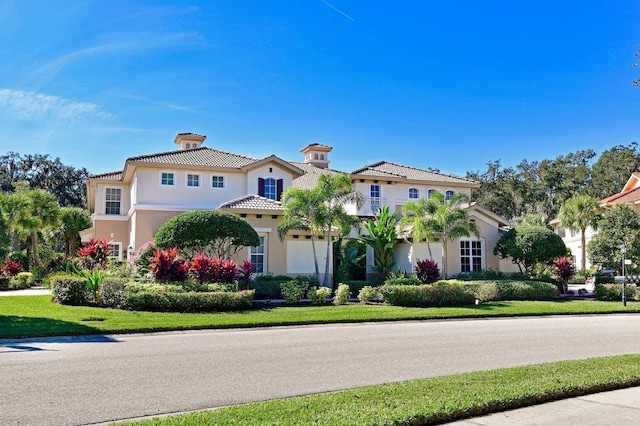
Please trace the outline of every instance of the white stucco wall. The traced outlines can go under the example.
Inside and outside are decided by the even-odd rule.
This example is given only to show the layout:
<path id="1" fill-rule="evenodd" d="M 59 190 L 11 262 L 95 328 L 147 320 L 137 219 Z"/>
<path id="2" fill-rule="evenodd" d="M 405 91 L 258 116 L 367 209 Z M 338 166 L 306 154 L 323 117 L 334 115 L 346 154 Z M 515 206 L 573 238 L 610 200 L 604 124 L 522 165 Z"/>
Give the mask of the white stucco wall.
<path id="1" fill-rule="evenodd" d="M 247 173 L 247 194 L 258 194 L 258 179 L 261 178 L 265 179 L 268 178 L 273 178 L 277 181 L 279 179 L 283 179 L 283 191 L 290 187 L 291 187 L 293 178 L 291 172 L 282 168 L 275 163 L 267 163 L 265 165 L 252 170 Z"/>

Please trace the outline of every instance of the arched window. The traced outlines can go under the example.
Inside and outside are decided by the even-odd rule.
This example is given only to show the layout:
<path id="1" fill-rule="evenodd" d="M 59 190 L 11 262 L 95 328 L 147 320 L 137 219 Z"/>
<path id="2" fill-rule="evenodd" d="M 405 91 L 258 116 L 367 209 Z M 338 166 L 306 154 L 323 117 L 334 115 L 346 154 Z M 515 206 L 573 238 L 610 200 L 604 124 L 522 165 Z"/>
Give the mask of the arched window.
<path id="1" fill-rule="evenodd" d="M 436 190 L 432 188 L 427 191 L 427 198 L 430 198 L 436 191 Z"/>
<path id="2" fill-rule="evenodd" d="M 264 196 L 269 199 L 276 200 L 277 192 L 276 184 L 276 180 L 273 178 L 266 178 L 264 181 Z"/>
<path id="3" fill-rule="evenodd" d="M 324 154 L 320 154 L 320 158 L 321 160 L 325 160 Z"/>
<path id="4" fill-rule="evenodd" d="M 318 153 L 314 154 L 314 159 L 317 160 L 318 158 L 318 154 L 316 154 Z"/>
<path id="5" fill-rule="evenodd" d="M 447 190 L 445 193 L 445 202 L 448 203 L 455 193 L 455 191 L 451 190 Z"/>
<path id="6" fill-rule="evenodd" d="M 416 188 L 409 188 L 408 193 L 408 198 L 412 200 L 415 200 L 419 198 L 419 190 Z"/>
<path id="7" fill-rule="evenodd" d="M 186 149 L 190 149 L 191 148 L 190 143 L 186 143 Z"/>

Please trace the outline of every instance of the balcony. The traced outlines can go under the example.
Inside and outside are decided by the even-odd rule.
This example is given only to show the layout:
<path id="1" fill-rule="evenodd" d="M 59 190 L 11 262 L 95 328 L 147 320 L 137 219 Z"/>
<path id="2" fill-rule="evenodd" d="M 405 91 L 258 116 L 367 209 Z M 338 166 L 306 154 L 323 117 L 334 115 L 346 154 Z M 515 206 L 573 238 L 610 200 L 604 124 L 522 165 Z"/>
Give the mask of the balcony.
<path id="1" fill-rule="evenodd" d="M 387 205 L 387 199 L 383 197 L 365 197 L 365 201 L 363 207 L 359 210 L 358 215 L 373 215 L 380 210 L 383 206 Z"/>

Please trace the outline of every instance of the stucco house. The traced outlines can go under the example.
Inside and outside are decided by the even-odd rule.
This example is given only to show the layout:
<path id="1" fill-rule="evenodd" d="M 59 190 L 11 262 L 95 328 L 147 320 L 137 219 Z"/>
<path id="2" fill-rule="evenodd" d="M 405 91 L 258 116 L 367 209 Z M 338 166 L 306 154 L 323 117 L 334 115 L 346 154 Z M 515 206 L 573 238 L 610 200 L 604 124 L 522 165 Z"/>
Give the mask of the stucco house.
<path id="1" fill-rule="evenodd" d="M 206 136 L 193 133 L 179 133 L 174 140 L 176 150 L 127 158 L 121 171 L 90 176 L 88 180 L 88 201 L 92 219 L 92 227 L 80 233 L 84 242 L 92 238 L 106 238 L 111 244 L 113 258 L 126 259 L 146 242 L 152 240 L 155 233 L 168 218 L 189 210 L 220 208 L 241 216 L 252 225 L 260 237 L 261 245 L 244 249 L 236 255 L 237 260 L 251 259 L 261 273 L 297 275 L 314 273 L 311 238 L 305 230 L 291 231 L 282 242 L 278 237 L 277 228 L 283 213 L 283 207 L 279 200 L 283 191 L 289 187 L 314 188 L 321 174 L 338 172 L 329 168 L 332 147 L 317 143 L 309 144 L 302 149 L 302 161 L 286 161 L 275 155 L 257 159 L 203 146 Z M 449 197 L 458 190 L 468 194 L 478 183 L 451 175 L 387 162 L 380 162 L 355 170 L 350 174 L 355 187 L 365 195 L 366 203 L 362 208 L 345 206 L 352 215 L 370 218 L 379 207 L 386 205 L 400 213 L 404 202 L 429 196 L 434 191 L 439 191 Z M 507 221 L 478 205 L 471 205 L 468 212 L 481 231 L 479 238 L 462 239 L 449 245 L 448 269 L 451 274 L 478 269 L 500 269 L 500 260 L 491 252 Z M 425 257 L 424 243 L 414 245 L 404 241 L 397 248 L 397 266 L 411 272 L 416 260 Z M 318 263 L 325 265 L 326 241 L 317 240 Z M 432 243 L 432 250 L 436 258 L 437 249 Z M 370 258 L 369 269 L 373 262 Z"/>

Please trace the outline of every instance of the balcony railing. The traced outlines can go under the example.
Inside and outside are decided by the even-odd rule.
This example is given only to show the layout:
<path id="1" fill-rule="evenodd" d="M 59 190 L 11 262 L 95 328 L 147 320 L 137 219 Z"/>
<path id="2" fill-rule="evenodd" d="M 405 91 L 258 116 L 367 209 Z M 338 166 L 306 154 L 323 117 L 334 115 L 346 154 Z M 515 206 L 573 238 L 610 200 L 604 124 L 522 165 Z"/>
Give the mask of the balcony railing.
<path id="1" fill-rule="evenodd" d="M 365 202 L 362 208 L 360 209 L 359 214 L 364 215 L 372 215 L 379 211 L 383 206 L 387 205 L 387 199 L 383 197 L 365 197 Z"/>

